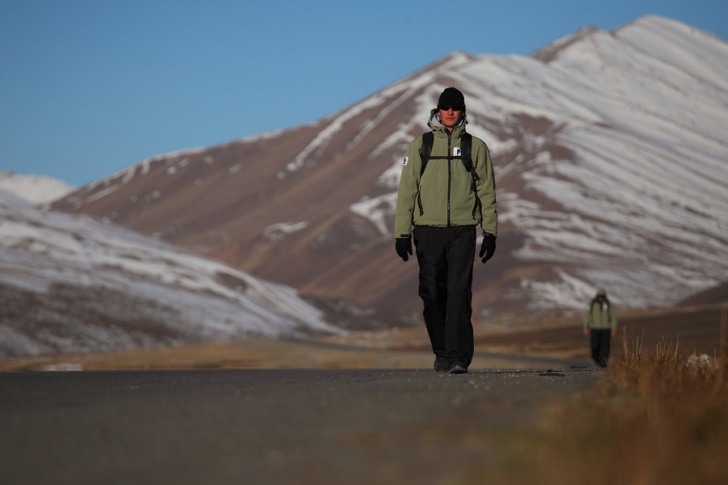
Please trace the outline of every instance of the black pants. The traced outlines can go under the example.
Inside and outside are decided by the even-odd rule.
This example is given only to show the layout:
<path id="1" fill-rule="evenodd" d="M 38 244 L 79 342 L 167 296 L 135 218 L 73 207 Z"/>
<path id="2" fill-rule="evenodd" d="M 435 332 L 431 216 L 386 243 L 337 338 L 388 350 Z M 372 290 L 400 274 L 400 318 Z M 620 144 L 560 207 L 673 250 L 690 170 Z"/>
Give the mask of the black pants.
<path id="1" fill-rule="evenodd" d="M 419 267 L 419 294 L 424 304 L 423 314 L 433 351 L 437 357 L 443 357 L 468 366 L 471 362 L 474 350 L 473 328 L 471 323 L 472 305 L 472 282 L 476 232 L 475 226 L 440 227 L 419 226 L 414 229 L 414 239 Z"/>
<path id="2" fill-rule="evenodd" d="M 596 364 L 602 367 L 606 367 L 609 357 L 611 345 L 611 330 L 607 329 L 604 330 L 600 329 L 590 329 L 590 344 L 592 356 L 593 359 Z"/>

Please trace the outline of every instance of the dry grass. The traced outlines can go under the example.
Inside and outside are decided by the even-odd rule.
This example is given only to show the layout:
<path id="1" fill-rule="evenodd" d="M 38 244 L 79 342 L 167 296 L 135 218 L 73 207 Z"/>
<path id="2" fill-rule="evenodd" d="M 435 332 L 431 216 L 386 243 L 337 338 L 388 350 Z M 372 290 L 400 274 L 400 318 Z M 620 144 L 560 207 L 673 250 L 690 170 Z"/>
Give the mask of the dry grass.
<path id="1" fill-rule="evenodd" d="M 640 339 L 633 339 L 613 361 L 598 387 L 550 410 L 546 421 L 540 429 L 495 439 L 494 446 L 504 452 L 497 466 L 474 478 L 482 483 L 591 484 L 728 484 L 728 375 L 725 359 L 717 364 L 711 355 L 711 365 L 685 367 L 689 357 L 680 351 L 678 344 L 664 341 L 648 352 L 640 346 Z"/>
<path id="2" fill-rule="evenodd" d="M 499 353 L 590 360 L 589 338 L 582 334 L 582 317 L 520 317 L 506 318 L 502 317 L 473 322 L 476 350 Z M 634 340 L 631 335 L 639 335 L 639 345 L 645 348 L 653 348 L 661 342 L 664 336 L 680 339 L 680 348 L 684 350 L 713 353 L 718 347 L 721 340 L 721 315 L 722 305 L 704 305 L 681 308 L 666 308 L 619 311 L 620 326 L 614 344 L 618 354 L 625 338 L 629 341 Z M 352 332 L 346 335 L 324 337 L 320 340 L 338 344 L 368 348 L 395 349 L 411 349 L 430 350 L 430 343 L 423 326 L 385 330 Z"/>

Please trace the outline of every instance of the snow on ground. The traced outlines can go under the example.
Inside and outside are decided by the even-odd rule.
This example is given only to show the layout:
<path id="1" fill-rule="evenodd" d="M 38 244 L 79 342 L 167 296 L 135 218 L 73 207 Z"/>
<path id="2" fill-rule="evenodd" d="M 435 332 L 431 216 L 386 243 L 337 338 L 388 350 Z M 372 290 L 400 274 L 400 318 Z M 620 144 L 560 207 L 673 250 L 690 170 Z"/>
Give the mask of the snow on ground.
<path id="1" fill-rule="evenodd" d="M 47 176 L 27 175 L 21 175 L 6 171 L 0 171 L 0 189 L 13 194 L 33 204 L 37 205 L 51 202 L 60 198 L 66 195 L 76 188 L 61 180 Z"/>
<path id="2" fill-rule="evenodd" d="M 397 193 L 395 192 L 372 198 L 365 197 L 365 198 L 350 206 L 350 210 L 354 213 L 370 220 L 384 236 L 391 235 L 391 229 L 387 226 L 388 218 L 396 209 Z"/>
<path id="3" fill-rule="evenodd" d="M 302 300 L 294 289 L 260 280 L 217 261 L 204 258 L 114 225 L 100 223 L 90 217 L 40 211 L 0 191 L 0 283 L 31 292 L 46 293 L 54 283 L 92 288 L 102 287 L 173 308 L 179 313 L 179 320 L 173 324 L 202 340 L 229 339 L 255 335 L 272 337 L 296 334 L 301 331 L 340 332 L 337 328 L 325 322 L 320 311 Z"/>
<path id="4" fill-rule="evenodd" d="M 263 232 L 263 236 L 268 239 L 273 241 L 281 239 L 287 235 L 304 229 L 310 224 L 306 221 L 304 221 L 297 223 L 278 223 L 268 226 Z"/>

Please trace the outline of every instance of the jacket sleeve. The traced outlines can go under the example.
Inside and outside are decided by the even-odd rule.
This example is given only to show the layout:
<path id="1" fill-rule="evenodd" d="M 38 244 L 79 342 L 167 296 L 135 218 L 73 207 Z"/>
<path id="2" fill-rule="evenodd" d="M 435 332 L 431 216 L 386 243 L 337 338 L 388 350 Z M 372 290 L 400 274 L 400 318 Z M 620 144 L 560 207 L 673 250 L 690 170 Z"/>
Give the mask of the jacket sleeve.
<path id="1" fill-rule="evenodd" d="M 591 306 L 586 310 L 584 314 L 583 323 L 583 327 L 584 329 L 588 329 L 590 325 L 591 315 Z"/>
<path id="2" fill-rule="evenodd" d="M 610 325 L 611 331 L 616 332 L 617 328 L 617 321 L 616 310 L 613 305 L 610 305 Z"/>
<path id="3" fill-rule="evenodd" d="M 476 184 L 477 194 L 481 204 L 481 210 L 482 216 L 481 227 L 484 232 L 497 236 L 497 223 L 496 192 L 493 167 L 489 151 L 486 144 L 483 141 L 481 149 L 477 150 L 476 156 L 474 162 L 474 167 L 479 179 Z"/>
<path id="4" fill-rule="evenodd" d="M 399 186 L 395 216 L 394 238 L 410 237 L 413 224 L 413 212 L 415 209 L 417 194 L 419 189 L 419 185 L 421 162 L 419 151 L 422 143 L 421 136 L 411 142 L 407 150 L 406 157 L 403 161 L 402 170 Z"/>

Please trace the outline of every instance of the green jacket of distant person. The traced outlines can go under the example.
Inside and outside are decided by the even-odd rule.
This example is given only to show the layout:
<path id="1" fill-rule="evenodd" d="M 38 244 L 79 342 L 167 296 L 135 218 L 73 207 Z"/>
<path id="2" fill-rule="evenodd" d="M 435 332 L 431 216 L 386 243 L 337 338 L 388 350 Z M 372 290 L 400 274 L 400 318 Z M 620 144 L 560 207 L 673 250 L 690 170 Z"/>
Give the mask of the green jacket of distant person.
<path id="1" fill-rule="evenodd" d="M 408 146 L 398 193 L 395 221 L 395 238 L 410 237 L 413 225 L 442 227 L 476 225 L 480 224 L 483 232 L 497 237 L 497 218 L 495 184 L 492 163 L 487 145 L 479 138 L 472 136 L 471 156 L 474 170 L 478 177 L 473 192 L 473 178 L 461 160 L 430 159 L 421 177 L 422 160 L 419 153 L 423 143 L 422 136 L 418 136 Z M 464 113 L 462 122 L 449 132 L 437 119 L 438 108 L 432 110 L 428 124 L 434 134 L 431 156 L 445 157 L 453 154 L 453 150 L 461 148 L 461 137 L 465 130 L 468 116 Z"/>
<path id="2" fill-rule="evenodd" d="M 603 288 L 599 288 L 595 297 L 589 302 L 589 307 L 585 313 L 583 325 L 584 329 L 605 330 L 610 330 L 615 333 L 617 329 L 617 320 L 616 311 L 613 304 L 610 303 Z"/>

